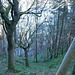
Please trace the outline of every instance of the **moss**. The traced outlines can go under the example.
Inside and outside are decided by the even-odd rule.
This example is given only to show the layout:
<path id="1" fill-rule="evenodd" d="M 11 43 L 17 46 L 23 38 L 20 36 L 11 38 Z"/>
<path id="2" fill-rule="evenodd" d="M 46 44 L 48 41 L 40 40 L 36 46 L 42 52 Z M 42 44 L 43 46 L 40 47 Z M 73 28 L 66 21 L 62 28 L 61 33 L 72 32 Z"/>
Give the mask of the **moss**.
<path id="1" fill-rule="evenodd" d="M 18 73 L 22 70 L 13 68 L 11 69 L 9 69 L 5 72 L 9 72 Z"/>
<path id="2" fill-rule="evenodd" d="M 9 11 L 11 7 L 10 3 L 8 6 L 8 8 L 7 6 L 5 13 L 7 17 L 9 12 Z"/>

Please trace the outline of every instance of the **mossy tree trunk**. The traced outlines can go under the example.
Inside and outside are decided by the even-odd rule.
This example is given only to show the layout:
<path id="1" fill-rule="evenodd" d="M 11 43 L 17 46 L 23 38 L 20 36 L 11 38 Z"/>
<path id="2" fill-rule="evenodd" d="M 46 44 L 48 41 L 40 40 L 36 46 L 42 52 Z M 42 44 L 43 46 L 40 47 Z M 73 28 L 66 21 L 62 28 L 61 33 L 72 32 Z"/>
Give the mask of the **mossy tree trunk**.
<path id="1" fill-rule="evenodd" d="M 8 47 L 8 70 L 14 70 L 14 51 L 13 38 L 13 30 L 10 30 L 8 35 L 7 35 Z"/>

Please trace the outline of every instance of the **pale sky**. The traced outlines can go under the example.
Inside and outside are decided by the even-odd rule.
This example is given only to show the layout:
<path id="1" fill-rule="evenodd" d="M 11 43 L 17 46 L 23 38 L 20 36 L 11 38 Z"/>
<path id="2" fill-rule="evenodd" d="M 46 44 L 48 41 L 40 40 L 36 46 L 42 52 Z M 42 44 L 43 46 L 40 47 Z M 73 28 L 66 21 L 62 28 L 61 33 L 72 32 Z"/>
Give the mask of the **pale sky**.
<path id="1" fill-rule="evenodd" d="M 24 11 L 28 9 L 30 7 L 34 0 L 21 0 L 20 3 L 19 3 L 22 8 L 22 11 Z"/>

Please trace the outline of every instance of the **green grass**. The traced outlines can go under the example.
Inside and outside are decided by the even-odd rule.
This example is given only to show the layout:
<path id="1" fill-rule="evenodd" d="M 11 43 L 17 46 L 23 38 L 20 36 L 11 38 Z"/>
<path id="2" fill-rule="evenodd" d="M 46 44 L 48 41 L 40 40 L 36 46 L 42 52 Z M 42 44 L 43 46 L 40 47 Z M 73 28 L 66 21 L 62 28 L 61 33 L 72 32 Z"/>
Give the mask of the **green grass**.
<path id="1" fill-rule="evenodd" d="M 15 68 L 17 71 L 18 75 L 26 75 L 24 74 L 32 75 L 36 75 L 37 72 L 56 72 L 58 69 L 61 63 L 64 56 L 65 55 L 62 56 L 61 54 L 58 58 L 50 60 L 45 62 L 43 62 L 44 59 L 42 59 L 40 58 L 45 56 L 43 55 L 45 54 L 41 53 L 39 54 L 38 55 L 38 63 L 35 62 L 35 59 L 33 59 L 34 57 L 33 56 L 29 56 L 29 67 L 26 67 L 25 64 L 25 58 L 23 57 L 15 56 Z M 8 64 L 7 57 L 6 60 L 3 60 L 2 63 L 4 66 L 3 65 L 2 69 L 0 67 L 0 75 L 1 75 L 1 72 L 5 71 L 7 69 L 3 69 L 5 67 L 7 67 L 7 62 Z M 74 60 L 69 70 L 71 72 L 72 72 L 74 63 L 75 63 L 75 62 Z M 2 60 L 1 56 L 0 59 L 1 60 Z M 42 61 L 40 61 L 41 59 Z M 19 72 L 19 73 L 18 74 L 18 72 Z M 70 73 L 70 75 L 71 75 L 71 74 Z"/>
<path id="2" fill-rule="evenodd" d="M 15 57 L 15 59 L 17 62 L 15 67 L 17 68 L 15 69 L 20 69 L 22 73 L 25 73 L 23 74 L 27 73 L 31 73 L 44 72 L 50 72 L 48 71 L 52 72 L 56 72 L 63 58 L 63 56 L 58 57 L 60 58 L 53 59 L 45 62 L 39 61 L 41 60 L 41 56 L 43 56 L 43 53 L 39 53 L 41 54 L 38 54 L 38 63 L 34 62 L 36 60 L 32 58 L 34 57 L 32 56 L 33 57 L 29 57 L 29 67 L 26 67 L 25 64 L 25 58 L 23 57 Z M 43 58 L 42 60 L 44 60 Z"/>

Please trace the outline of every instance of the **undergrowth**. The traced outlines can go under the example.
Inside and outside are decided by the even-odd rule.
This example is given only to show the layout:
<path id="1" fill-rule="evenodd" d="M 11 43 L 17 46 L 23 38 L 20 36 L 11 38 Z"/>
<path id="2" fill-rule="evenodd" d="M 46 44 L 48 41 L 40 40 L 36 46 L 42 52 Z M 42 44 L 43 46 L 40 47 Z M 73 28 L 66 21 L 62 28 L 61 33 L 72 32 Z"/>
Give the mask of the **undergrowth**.
<path id="1" fill-rule="evenodd" d="M 29 67 L 26 67 L 25 64 L 25 57 L 15 56 L 15 68 L 17 71 L 21 71 L 17 74 L 20 75 L 26 75 L 24 74 L 32 75 L 36 75 L 36 73 L 41 72 L 56 72 L 58 69 L 61 63 L 64 56 L 63 54 L 63 56 L 61 55 L 57 58 L 49 60 L 50 61 L 42 61 L 45 60 L 41 58 L 43 55 L 43 53 L 39 53 L 41 54 L 38 54 L 37 58 L 38 56 L 38 63 L 35 62 L 34 56 L 29 56 L 28 61 L 29 59 Z M 5 58 L 1 59 L 3 58 L 1 57 L 0 56 L 0 61 L 3 60 L 4 61 L 1 62 L 3 66 L 2 67 L 1 69 L 0 67 L 0 75 L 3 75 L 1 74 L 4 70 L 5 72 L 7 68 L 7 62 L 8 64 L 7 57 Z M 69 69 L 70 75 L 71 75 L 72 69 L 73 71 L 73 66 L 75 62 L 74 60 L 70 68 Z M 4 59 L 6 60 L 4 60 L 2 59 Z M 5 67 L 6 67 L 6 68 L 5 69 Z"/>

